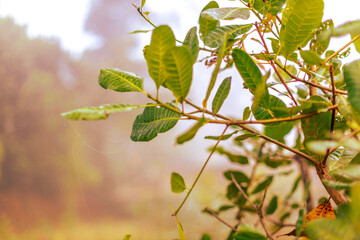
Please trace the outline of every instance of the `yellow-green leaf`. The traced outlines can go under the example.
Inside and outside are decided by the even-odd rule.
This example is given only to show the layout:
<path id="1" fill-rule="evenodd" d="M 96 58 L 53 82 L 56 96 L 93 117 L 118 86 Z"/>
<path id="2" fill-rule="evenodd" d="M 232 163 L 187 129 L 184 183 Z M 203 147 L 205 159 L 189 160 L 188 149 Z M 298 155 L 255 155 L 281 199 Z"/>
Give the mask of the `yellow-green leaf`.
<path id="1" fill-rule="evenodd" d="M 64 113 L 62 113 L 62 116 L 68 119 L 73 120 L 94 120 L 107 119 L 109 115 L 113 113 L 130 111 L 136 109 L 140 108 L 145 107 L 145 105 L 141 105 L 121 104 L 105 104 L 107 105 L 103 105 L 96 107 L 85 107 Z"/>
<path id="2" fill-rule="evenodd" d="M 100 86 L 106 89 L 109 89 L 121 92 L 142 92 L 143 90 L 143 79 L 135 74 L 133 73 L 128 72 L 115 68 L 109 69 L 111 68 L 107 68 L 105 69 L 101 69 L 99 77 L 99 82 Z"/>
<path id="3" fill-rule="evenodd" d="M 310 36 L 314 30 L 318 27 L 322 20 L 324 5 L 323 0 L 289 0 L 287 4 L 283 13 L 282 25 L 280 33 L 280 45 L 285 57 L 289 57 L 295 50 L 302 45 L 305 41 L 310 40 Z"/>

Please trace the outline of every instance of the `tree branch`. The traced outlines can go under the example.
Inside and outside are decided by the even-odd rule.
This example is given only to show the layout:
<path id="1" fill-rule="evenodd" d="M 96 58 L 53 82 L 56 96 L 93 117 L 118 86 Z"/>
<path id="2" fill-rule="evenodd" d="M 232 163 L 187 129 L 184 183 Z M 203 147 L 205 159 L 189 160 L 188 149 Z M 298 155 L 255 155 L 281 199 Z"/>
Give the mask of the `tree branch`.
<path id="1" fill-rule="evenodd" d="M 232 173 L 230 174 L 232 181 L 241 193 L 254 209 L 256 211 L 259 218 L 259 220 L 266 234 L 269 239 L 274 240 L 272 236 L 267 229 L 267 228 L 263 220 L 264 218 L 261 209 L 251 201 L 240 185 L 238 183 L 235 178 L 233 174 Z"/>

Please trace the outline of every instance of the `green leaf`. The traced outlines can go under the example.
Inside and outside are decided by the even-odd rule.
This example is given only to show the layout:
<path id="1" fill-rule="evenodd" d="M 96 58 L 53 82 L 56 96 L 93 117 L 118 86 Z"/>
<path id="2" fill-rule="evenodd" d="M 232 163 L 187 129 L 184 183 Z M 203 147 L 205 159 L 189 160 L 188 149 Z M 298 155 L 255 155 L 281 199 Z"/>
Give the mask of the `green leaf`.
<path id="1" fill-rule="evenodd" d="M 257 185 L 255 189 L 252 192 L 252 194 L 254 194 L 258 193 L 262 191 L 268 186 L 270 185 L 273 180 L 273 176 L 268 177 L 266 180 L 265 180 Z"/>
<path id="2" fill-rule="evenodd" d="M 221 136 L 221 140 L 226 140 L 232 137 L 233 135 L 238 133 L 239 131 L 237 130 L 233 132 L 232 133 L 219 136 L 205 136 L 205 139 L 214 140 L 219 140 Z"/>
<path id="3" fill-rule="evenodd" d="M 228 33 L 228 39 L 230 40 L 234 39 L 240 35 L 244 34 L 250 30 L 252 26 L 252 24 L 246 24 L 244 25 L 229 25 L 218 27 L 208 32 L 204 38 L 204 44 L 212 48 L 218 48 L 222 43 L 224 38 Z"/>
<path id="4" fill-rule="evenodd" d="M 182 193 L 186 188 L 185 182 L 182 176 L 179 174 L 175 172 L 174 171 L 171 175 L 171 188 L 172 192 L 177 193 Z"/>
<path id="5" fill-rule="evenodd" d="M 235 155 L 231 153 L 226 151 L 226 150 L 221 147 L 218 147 L 214 150 L 219 154 L 227 156 L 230 161 L 234 163 L 244 164 L 248 164 L 248 158 L 244 156 L 240 155 Z"/>
<path id="6" fill-rule="evenodd" d="M 121 104 L 105 104 L 107 105 L 103 105 L 96 107 L 85 107 L 74 110 L 64 113 L 60 114 L 64 117 L 71 120 L 94 120 L 107 119 L 109 115 L 115 113 L 120 112 L 124 112 L 145 107 L 145 105 L 141 105 Z"/>
<path id="7" fill-rule="evenodd" d="M 271 200 L 266 210 L 266 214 L 269 215 L 273 214 L 276 210 L 278 205 L 278 199 L 276 195 L 271 199 Z"/>
<path id="8" fill-rule="evenodd" d="M 114 68 L 113 69 L 107 68 L 105 69 L 101 69 L 98 81 L 99 81 L 100 86 L 106 89 L 109 89 L 121 92 L 143 92 L 143 79 L 135 74 L 118 69 Z"/>
<path id="9" fill-rule="evenodd" d="M 203 11 L 200 16 L 208 20 L 231 20 L 239 18 L 245 20 L 247 20 L 250 16 L 250 10 L 247 8 L 241 8 L 229 7 L 225 8 L 213 8 Z"/>
<path id="10" fill-rule="evenodd" d="M 188 32 L 184 40 L 183 45 L 184 46 L 188 47 L 189 50 L 192 56 L 193 62 L 194 64 L 196 61 L 198 56 L 199 50 L 199 43 L 197 35 L 197 27 L 192 27 Z"/>
<path id="11" fill-rule="evenodd" d="M 232 181 L 231 175 L 233 175 L 237 183 L 241 184 L 242 183 L 247 183 L 249 182 L 249 178 L 242 172 L 238 171 L 229 170 L 225 172 L 224 171 L 224 176 L 230 181 Z"/>
<path id="12" fill-rule="evenodd" d="M 177 138 L 177 144 L 183 144 L 183 143 L 188 141 L 192 139 L 200 128 L 209 121 L 203 118 L 199 120 L 198 121 L 193 127 L 183 134 Z"/>
<path id="13" fill-rule="evenodd" d="M 262 75 L 259 69 L 250 56 L 244 51 L 239 49 L 235 49 L 232 54 L 235 64 L 236 67 L 242 77 L 243 78 L 245 87 L 246 87 L 252 90 L 256 88 L 257 86 L 261 84 L 262 79 Z"/>
<path id="14" fill-rule="evenodd" d="M 301 50 L 300 53 L 301 57 L 302 57 L 306 64 L 311 65 L 317 65 L 317 66 L 321 65 L 322 61 L 323 61 L 318 54 L 310 50 L 309 51 L 305 51 Z"/>
<path id="15" fill-rule="evenodd" d="M 144 33 L 152 32 L 151 31 L 153 30 L 136 30 L 129 33 L 130 34 Z"/>
<path id="16" fill-rule="evenodd" d="M 287 109 L 288 109 L 285 103 L 280 99 L 272 95 L 267 95 L 263 96 L 259 104 L 254 110 L 254 107 L 252 107 L 253 114 L 255 118 L 255 119 L 260 120 L 272 119 L 276 118 L 287 117 L 288 116 Z M 280 123 L 272 123 L 267 125 L 268 126 L 273 126 L 280 125 Z"/>
<path id="17" fill-rule="evenodd" d="M 272 15 L 276 16 L 278 13 L 282 8 L 286 1 L 287 0 L 269 0 L 268 2 L 269 6 L 269 10 L 268 10 Z"/>
<path id="18" fill-rule="evenodd" d="M 228 38 L 228 34 L 226 34 L 223 39 L 222 42 L 223 42 L 221 46 L 218 50 L 218 55 L 216 61 L 216 65 L 212 73 L 209 85 L 207 90 L 206 95 L 203 101 L 203 105 L 204 109 L 207 107 L 207 102 L 209 98 L 216 81 L 219 72 L 223 57 L 224 57 L 226 49 Z"/>
<path id="19" fill-rule="evenodd" d="M 225 78 L 219 87 L 213 100 L 212 105 L 212 110 L 214 114 L 218 113 L 223 103 L 227 97 L 229 93 L 231 84 L 231 77 L 226 77 L 228 78 Z"/>
<path id="20" fill-rule="evenodd" d="M 326 154 L 327 150 L 338 146 L 338 144 L 336 141 L 324 140 L 317 140 L 312 141 L 308 141 L 305 146 L 306 146 L 306 148 L 312 152 L 317 154 L 324 155 Z"/>
<path id="21" fill-rule="evenodd" d="M 163 61 L 162 61 L 165 67 L 166 82 L 166 86 L 171 90 L 176 98 L 181 102 L 185 99 L 189 91 L 191 85 L 192 79 L 192 62 L 193 62 L 191 54 L 187 47 L 182 46 L 180 47 L 173 47 L 168 50 L 164 56 Z"/>
<path id="22" fill-rule="evenodd" d="M 360 124 L 359 126 L 360 120 L 360 116 L 357 112 L 353 111 L 353 109 L 347 98 L 342 95 L 338 95 L 337 98 L 338 109 L 341 114 L 346 120 L 347 125 L 352 128 L 356 129 L 360 128 Z"/>
<path id="23" fill-rule="evenodd" d="M 345 65 L 344 66 L 344 80 L 346 84 L 346 88 L 348 92 L 348 101 L 349 101 L 351 105 L 353 110 L 358 114 L 360 114 L 360 60 L 357 60 L 352 62 Z"/>
<path id="24" fill-rule="evenodd" d="M 331 112 L 324 112 L 326 113 L 321 113 L 310 117 L 301 119 L 301 126 L 305 136 L 304 143 L 311 141 L 323 140 L 327 140 L 330 129 L 331 121 Z M 314 96 L 305 102 L 310 103 L 312 107 L 303 111 L 303 114 L 308 114 L 306 113 L 314 112 L 327 107 L 331 104 L 319 96 Z"/>
<path id="25" fill-rule="evenodd" d="M 289 160 L 284 159 L 282 160 L 273 160 L 269 158 L 265 158 L 264 162 L 266 165 L 267 166 L 274 169 L 282 165 L 289 164 L 293 163 Z"/>
<path id="26" fill-rule="evenodd" d="M 186 240 L 185 237 L 183 230 L 183 228 L 176 215 L 175 216 L 177 223 L 179 235 L 179 240 Z"/>
<path id="27" fill-rule="evenodd" d="M 282 26 L 280 32 L 280 43 L 284 53 L 285 57 L 289 56 L 309 38 L 311 34 L 320 24 L 322 19 L 324 6 L 323 0 L 289 0 L 283 12 Z"/>
<path id="28" fill-rule="evenodd" d="M 340 169 L 342 169 L 349 165 L 352 160 L 357 156 L 358 152 L 352 149 L 344 147 L 340 146 L 342 147 L 337 148 L 335 151 L 330 154 L 327 160 L 327 166 L 330 173 L 333 171 Z"/>
<path id="29" fill-rule="evenodd" d="M 244 225 L 246 224 L 239 226 L 237 233 L 233 235 L 233 240 L 265 240 L 268 239 L 264 236 L 257 230 L 253 227 L 249 225 Z"/>
<path id="30" fill-rule="evenodd" d="M 357 39 L 354 43 L 354 45 L 358 53 L 360 53 L 360 39 Z M 352 34 L 351 33 L 351 37 L 352 39 L 356 37 L 358 35 Z"/>
<path id="31" fill-rule="evenodd" d="M 249 134 L 245 134 L 237 136 L 234 140 L 239 141 L 243 141 L 249 138 L 252 138 L 257 136 L 257 134 L 251 133 L 247 133 Z"/>
<path id="32" fill-rule="evenodd" d="M 291 131 L 294 125 L 294 123 L 292 122 L 282 122 L 276 125 L 265 125 L 265 132 L 264 130 L 265 135 L 280 142 L 285 143 L 284 137 Z"/>
<path id="33" fill-rule="evenodd" d="M 322 182 L 326 185 L 337 190 L 347 190 L 351 188 L 352 184 L 339 182 L 328 181 L 323 179 Z"/>
<path id="34" fill-rule="evenodd" d="M 356 179 L 359 180 L 360 178 L 360 165 L 354 165 L 352 164 L 343 169 L 342 173 L 346 175 Z"/>
<path id="35" fill-rule="evenodd" d="M 175 47 L 175 38 L 173 33 L 170 27 L 166 25 L 161 26 L 157 27 L 153 30 L 150 45 L 145 47 L 145 58 L 147 63 L 148 69 L 149 74 L 154 81 L 156 85 L 157 89 L 163 84 L 166 79 L 165 72 L 165 66 L 163 62 L 163 59 L 166 53 L 170 48 Z"/>
<path id="36" fill-rule="evenodd" d="M 203 234 L 200 240 L 211 240 L 211 236 L 208 234 Z"/>
<path id="37" fill-rule="evenodd" d="M 150 105 L 145 108 L 142 114 L 137 116 L 133 125 L 131 136 L 131 140 L 136 142 L 141 141 L 149 141 L 156 137 L 158 133 L 163 133 L 169 130 L 176 125 L 177 122 L 180 118 L 181 114 L 163 107 L 152 106 Z M 168 104 L 173 108 L 173 105 Z"/>
<path id="38" fill-rule="evenodd" d="M 199 30 L 200 34 L 200 38 L 202 39 L 206 36 L 208 32 L 214 29 L 220 25 L 220 21 L 216 20 L 210 20 L 206 19 L 200 15 L 199 19 L 199 23 L 200 27 Z M 210 1 L 202 10 L 202 12 L 208 9 L 220 8 L 217 2 L 215 1 Z"/>
<path id="39" fill-rule="evenodd" d="M 298 219 L 296 223 L 296 236 L 299 237 L 302 231 L 304 219 L 304 209 L 300 209 L 299 211 L 299 215 Z"/>
<path id="40" fill-rule="evenodd" d="M 133 236 L 130 234 L 126 234 L 123 240 L 131 240 L 129 239 Z"/>
<path id="41" fill-rule="evenodd" d="M 320 55 L 325 52 L 325 51 L 328 47 L 330 40 L 331 39 L 322 39 L 324 40 L 319 39 L 321 35 L 322 34 L 327 30 L 332 28 L 334 25 L 332 20 L 328 20 L 326 21 L 325 21 L 316 29 L 314 34 L 311 40 L 310 45 L 310 50 L 314 51 L 315 52 L 319 55 Z"/>
<path id="42" fill-rule="evenodd" d="M 336 27 L 332 27 L 326 31 L 323 32 L 319 37 L 319 38 L 321 41 L 325 41 L 329 40 L 330 37 L 336 37 L 345 35 L 350 33 L 351 35 L 355 36 L 359 34 L 360 34 L 360 20 L 356 20 L 354 21 L 350 21 L 345 23 L 341 25 Z"/>
<path id="43" fill-rule="evenodd" d="M 243 112 L 243 118 L 241 119 L 246 120 L 250 117 L 251 112 L 250 107 L 246 107 Z"/>
<path id="44" fill-rule="evenodd" d="M 292 188 L 290 192 L 287 196 L 286 199 L 289 200 L 293 194 L 294 194 L 298 187 L 299 183 L 301 179 L 301 176 L 299 176 L 295 181 Z"/>
<path id="45" fill-rule="evenodd" d="M 141 9 L 144 7 L 146 0 L 142 0 L 141 5 Z"/>

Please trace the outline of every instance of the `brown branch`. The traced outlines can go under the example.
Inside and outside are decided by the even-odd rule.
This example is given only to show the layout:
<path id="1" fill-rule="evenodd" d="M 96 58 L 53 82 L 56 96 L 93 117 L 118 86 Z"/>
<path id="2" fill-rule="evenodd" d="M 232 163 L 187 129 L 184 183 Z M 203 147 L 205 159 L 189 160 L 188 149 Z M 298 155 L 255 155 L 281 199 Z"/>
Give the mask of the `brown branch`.
<path id="1" fill-rule="evenodd" d="M 307 81 L 296 76 L 290 72 L 276 60 L 277 61 L 274 61 L 277 66 L 278 66 L 285 72 L 293 79 L 296 81 L 304 83 L 314 87 L 328 91 L 332 92 L 332 88 L 323 86 L 319 84 L 314 83 L 310 81 Z M 336 89 L 335 88 L 335 92 L 340 94 L 347 95 L 347 92 L 342 90 Z"/>
<path id="2" fill-rule="evenodd" d="M 266 234 L 269 239 L 274 240 L 274 239 L 267 229 L 267 228 L 263 220 L 264 218 L 264 217 L 260 208 L 252 202 L 242 188 L 238 183 L 235 178 L 233 174 L 232 173 L 230 174 L 232 181 L 241 193 L 254 209 L 256 212 L 259 218 L 259 220 Z"/>
<path id="3" fill-rule="evenodd" d="M 237 232 L 237 229 L 232 226 L 228 223 L 222 219 L 210 209 L 209 208 L 205 208 L 205 212 L 206 211 L 216 218 L 218 220 L 231 229 L 235 232 Z"/>
<path id="4" fill-rule="evenodd" d="M 295 104 L 297 107 L 298 105 L 296 99 L 295 99 L 287 85 L 284 80 L 280 74 L 277 70 L 273 62 L 271 61 L 269 61 L 269 62 L 277 75 L 287 91 L 289 93 L 290 97 Z M 257 22 L 255 22 L 255 26 L 262 42 L 264 47 L 266 51 L 266 53 L 270 54 L 270 53 L 267 46 L 262 34 L 261 33 L 258 26 Z"/>

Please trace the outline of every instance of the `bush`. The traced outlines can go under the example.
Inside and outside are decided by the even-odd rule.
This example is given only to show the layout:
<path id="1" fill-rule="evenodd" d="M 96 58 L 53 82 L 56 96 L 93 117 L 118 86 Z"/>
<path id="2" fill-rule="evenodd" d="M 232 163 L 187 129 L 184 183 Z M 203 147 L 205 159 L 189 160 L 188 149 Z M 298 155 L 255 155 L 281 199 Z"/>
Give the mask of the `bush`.
<path id="1" fill-rule="evenodd" d="M 323 21 L 324 0 L 241 0 L 238 7 L 220 8 L 217 2 L 211 1 L 203 9 L 199 18 L 199 26 L 191 28 L 183 41 L 177 40 L 168 25 L 154 26 L 149 17 L 149 12 L 143 11 L 145 0 L 140 7 L 136 7 L 141 16 L 153 26 L 151 42 L 143 48 L 150 76 L 155 83 L 156 95 L 152 95 L 143 89 L 143 79 L 135 74 L 117 69 L 102 69 L 99 78 L 100 87 L 121 92 L 138 92 L 148 97 L 152 102 L 143 105 L 121 104 L 110 104 L 97 107 L 87 107 L 64 113 L 64 117 L 74 120 L 91 120 L 106 119 L 110 114 L 144 108 L 143 113 L 136 117 L 130 138 L 136 142 L 149 141 L 174 127 L 179 120 L 191 120 L 195 124 L 176 139 L 177 144 L 182 144 L 193 139 L 199 129 L 211 124 L 223 125 L 224 130 L 217 136 L 204 137 L 215 142 L 201 170 L 192 184 L 187 186 L 182 176 L 174 172 L 171 176 L 171 188 L 174 193 L 187 192 L 183 202 L 172 212 L 178 224 L 180 240 L 185 238 L 178 215 L 195 186 L 211 157 L 215 153 L 226 156 L 234 165 L 247 166 L 251 171 L 247 172 L 236 169 L 225 171 L 224 175 L 228 182 L 226 197 L 229 201 L 215 210 L 207 208 L 203 211 L 210 214 L 229 227 L 230 234 L 226 239 L 275 239 L 279 230 L 291 226 L 293 231 L 285 235 L 316 239 L 354 239 L 359 236 L 360 212 L 359 198 L 360 190 L 357 182 L 360 178 L 360 142 L 358 137 L 360 120 L 360 60 L 342 65 L 342 60 L 350 54 L 349 45 L 353 43 L 360 51 L 360 21 L 354 21 L 335 27 L 332 20 Z M 236 68 L 243 80 L 244 88 L 252 94 L 251 106 L 246 107 L 240 117 L 235 110 L 229 117 L 219 113 L 228 96 L 232 86 L 232 75 L 219 79 L 219 71 Z M 193 102 L 187 97 L 193 81 L 193 64 L 201 62 L 212 72 L 202 104 Z M 309 187 L 311 180 L 309 169 L 314 169 L 329 195 L 315 209 L 312 205 L 314 201 Z M 290 187 L 289 194 L 278 194 L 270 188 L 276 180 L 293 172 L 289 165 L 297 166 L 299 175 L 284 184 Z M 351 33 L 352 40 L 336 51 L 328 49 L 331 38 Z M 230 209 L 236 209 L 237 226 L 233 226 L 220 219 L 219 214 Z M 162 87 L 173 93 L 173 101 L 164 102 L 158 92 Z M 232 141 L 242 154 L 238 154 L 218 145 L 224 141 Z M 255 215 L 258 219 L 252 224 L 244 224 L 242 220 L 247 215 Z M 298 220 L 291 224 L 287 223 L 290 216 L 298 212 Z M 304 195 L 300 201 L 293 196 L 298 190 Z M 294 144 L 285 136 L 296 136 Z M 203 235 L 202 239 L 211 239 L 211 233 Z M 335 214 L 332 206 L 332 200 L 338 207 Z M 199 53 L 208 55 L 200 60 Z M 255 21 L 249 21 L 250 15 L 254 15 Z M 236 24 L 240 18 L 245 24 Z M 302 181 L 303 191 L 298 189 Z M 259 167 L 266 170 L 258 171 Z M 255 44 L 254 48 L 247 47 Z"/>

